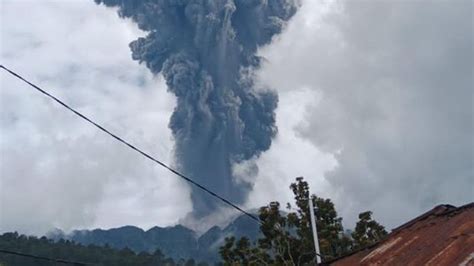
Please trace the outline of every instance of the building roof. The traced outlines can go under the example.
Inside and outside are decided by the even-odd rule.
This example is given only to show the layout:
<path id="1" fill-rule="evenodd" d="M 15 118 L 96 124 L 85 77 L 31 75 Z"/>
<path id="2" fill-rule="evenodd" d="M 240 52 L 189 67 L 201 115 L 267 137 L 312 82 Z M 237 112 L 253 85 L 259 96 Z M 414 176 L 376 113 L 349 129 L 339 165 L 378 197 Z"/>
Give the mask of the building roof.
<path id="1" fill-rule="evenodd" d="M 412 220 L 396 228 L 383 240 L 373 245 L 338 259 L 330 263 L 330 265 L 340 266 L 347 265 L 465 265 L 474 266 L 474 202 L 460 207 L 456 207 L 449 205 L 440 205 Z"/>

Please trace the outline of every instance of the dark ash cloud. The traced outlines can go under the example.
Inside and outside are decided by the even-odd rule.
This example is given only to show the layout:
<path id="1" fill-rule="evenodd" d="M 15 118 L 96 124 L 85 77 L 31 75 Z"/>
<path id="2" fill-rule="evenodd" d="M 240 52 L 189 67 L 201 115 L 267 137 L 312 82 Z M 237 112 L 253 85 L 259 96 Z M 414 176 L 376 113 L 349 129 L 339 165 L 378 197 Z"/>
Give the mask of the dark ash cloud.
<path id="1" fill-rule="evenodd" d="M 270 1 L 258 0 L 201 0 L 179 1 L 173 0 L 139 1 L 97 0 L 96 3 L 119 7 L 118 13 L 121 17 L 130 18 L 144 31 L 149 32 L 146 37 L 137 39 L 130 44 L 133 59 L 145 64 L 155 74 L 162 73 L 170 90 L 177 98 L 177 104 L 169 124 L 176 142 L 175 153 L 179 168 L 198 182 L 238 203 L 243 203 L 250 188 L 250 183 L 235 181 L 232 175 L 232 165 L 259 156 L 261 152 L 268 149 L 277 131 L 275 124 L 275 111 L 278 100 L 276 93 L 270 90 L 256 90 L 254 86 L 252 70 L 259 67 L 261 59 L 255 55 L 258 47 L 271 41 L 272 36 L 280 32 L 285 23 L 296 11 L 296 4 L 291 0 L 274 0 Z M 192 196 L 195 216 L 200 217 L 210 214 L 217 206 L 217 201 L 193 187 Z"/>

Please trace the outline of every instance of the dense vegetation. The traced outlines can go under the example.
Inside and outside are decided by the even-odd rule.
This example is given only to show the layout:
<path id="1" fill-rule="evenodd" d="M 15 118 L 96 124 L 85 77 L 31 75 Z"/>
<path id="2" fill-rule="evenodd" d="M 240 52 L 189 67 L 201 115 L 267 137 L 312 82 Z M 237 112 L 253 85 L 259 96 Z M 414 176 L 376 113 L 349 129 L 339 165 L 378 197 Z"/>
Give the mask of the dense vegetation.
<path id="1" fill-rule="evenodd" d="M 234 237 L 226 238 L 225 244 L 220 249 L 220 254 L 225 265 L 315 265 L 316 256 L 314 248 L 310 219 L 309 202 L 310 197 L 308 183 L 300 177 L 290 187 L 294 194 L 296 205 L 294 209 L 289 203 L 286 212 L 281 211 L 279 202 L 273 202 L 259 209 L 259 216 L 262 223 L 260 227 L 262 235 L 256 242 L 252 243 L 249 238 L 243 237 L 238 240 Z M 352 234 L 346 233 L 342 225 L 342 218 L 338 217 L 334 204 L 330 200 L 311 195 L 311 199 L 316 207 L 316 220 L 322 261 L 329 261 L 357 249 L 365 247 L 380 240 L 387 235 L 385 228 L 372 219 L 370 210 L 359 215 L 359 221 L 356 225 L 355 230 Z"/>
<path id="2" fill-rule="evenodd" d="M 89 263 L 95 265 L 111 265 L 115 266 L 128 265 L 144 266 L 159 265 L 170 265 L 168 266 L 179 265 L 189 266 L 198 265 L 208 265 L 202 263 L 198 264 L 193 260 L 186 260 L 174 261 L 173 259 L 165 257 L 158 249 L 153 254 L 142 252 L 138 254 L 127 248 L 119 250 L 111 248 L 107 246 L 102 247 L 93 245 L 84 246 L 70 241 L 66 241 L 62 240 L 55 242 L 44 237 L 40 238 L 22 235 L 15 233 L 6 233 L 0 236 L 0 250 L 5 250 L 19 252 L 44 257 L 78 262 Z M 67 265 L 48 261 L 14 255 L 10 254 L 0 253 L 0 265 L 5 266 L 38 266 Z"/>

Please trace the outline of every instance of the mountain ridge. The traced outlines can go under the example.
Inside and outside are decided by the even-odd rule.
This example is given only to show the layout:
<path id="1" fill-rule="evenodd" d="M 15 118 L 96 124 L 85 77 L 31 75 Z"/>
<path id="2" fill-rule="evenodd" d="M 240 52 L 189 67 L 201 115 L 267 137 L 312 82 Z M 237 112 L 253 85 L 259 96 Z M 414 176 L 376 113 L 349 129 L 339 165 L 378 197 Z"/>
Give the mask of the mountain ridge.
<path id="1" fill-rule="evenodd" d="M 127 225 L 115 228 L 105 229 L 92 229 L 74 230 L 70 233 L 65 233 L 61 230 L 57 229 L 47 234 L 47 237 L 55 241 L 59 241 L 61 239 L 73 241 L 84 245 L 88 245 L 92 244 L 102 246 L 107 246 L 118 249 L 128 248 L 138 253 L 143 252 L 153 253 L 156 249 L 160 249 L 163 254 L 176 260 L 194 258 L 192 259 L 213 263 L 218 262 L 220 258 L 218 252 L 220 247 L 224 242 L 225 237 L 232 236 L 238 237 L 245 236 L 249 237 L 252 241 L 257 239 L 259 232 L 259 225 L 244 215 L 240 215 L 225 227 L 213 226 L 201 235 L 194 231 L 180 224 L 173 226 L 161 227 L 155 226 L 147 230 L 131 225 Z"/>

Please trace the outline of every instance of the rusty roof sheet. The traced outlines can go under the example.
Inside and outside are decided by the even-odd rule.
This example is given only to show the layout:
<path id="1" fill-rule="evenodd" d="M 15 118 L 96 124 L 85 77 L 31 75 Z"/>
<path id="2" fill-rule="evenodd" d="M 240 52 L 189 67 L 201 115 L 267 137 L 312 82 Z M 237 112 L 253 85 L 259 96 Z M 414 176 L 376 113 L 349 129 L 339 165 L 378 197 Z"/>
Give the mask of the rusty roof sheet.
<path id="1" fill-rule="evenodd" d="M 396 228 L 383 240 L 367 248 L 338 259 L 329 264 L 338 266 L 349 265 L 465 265 L 474 266 L 474 202 L 457 208 L 450 205 L 440 205 L 420 216 Z"/>

